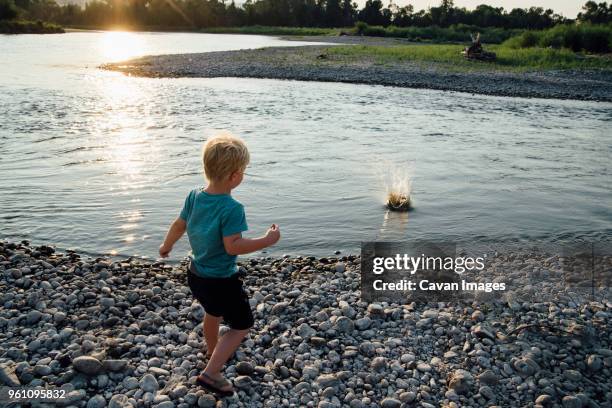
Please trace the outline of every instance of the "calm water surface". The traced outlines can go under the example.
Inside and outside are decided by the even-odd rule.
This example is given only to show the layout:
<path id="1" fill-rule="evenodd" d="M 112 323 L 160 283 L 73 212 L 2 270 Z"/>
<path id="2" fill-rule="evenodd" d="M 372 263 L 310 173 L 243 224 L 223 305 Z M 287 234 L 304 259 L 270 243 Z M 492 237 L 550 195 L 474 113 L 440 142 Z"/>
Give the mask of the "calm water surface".
<path id="1" fill-rule="evenodd" d="M 330 255 L 335 249 L 357 254 L 361 241 L 406 239 L 483 240 L 609 241 L 612 237 L 612 104 L 494 97 L 445 92 L 344 84 L 224 78 L 214 79 L 155 79 L 133 78 L 97 69 L 98 64 L 146 54 L 181 53 L 299 44 L 269 37 L 230 35 L 91 32 L 49 36 L 0 36 L 0 192 L 1 237 L 54 244 L 95 254 L 120 254 L 153 257 L 169 223 L 178 213 L 189 190 L 203 183 L 199 151 L 205 138 L 223 128 L 242 136 L 251 148 L 252 160 L 245 182 L 234 193 L 246 206 L 251 236 L 262 234 L 271 222 L 280 224 L 284 239 L 269 253 Z M 393 172 L 412 177 L 414 210 L 408 214 L 387 213 L 384 208 L 385 182 Z M 182 257 L 188 249 L 186 239 L 176 247 L 174 258 Z"/>

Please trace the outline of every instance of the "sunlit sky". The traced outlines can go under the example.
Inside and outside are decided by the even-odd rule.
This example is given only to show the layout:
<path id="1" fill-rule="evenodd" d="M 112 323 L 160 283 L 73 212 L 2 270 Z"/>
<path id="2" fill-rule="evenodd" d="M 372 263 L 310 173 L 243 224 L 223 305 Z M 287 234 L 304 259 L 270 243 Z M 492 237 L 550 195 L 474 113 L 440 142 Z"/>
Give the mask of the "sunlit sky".
<path id="1" fill-rule="evenodd" d="M 469 9 L 473 9 L 480 4 L 486 4 L 497 7 L 504 7 L 507 11 L 516 8 L 528 8 L 532 6 L 537 6 L 545 8 L 550 8 L 568 18 L 575 18 L 578 13 L 587 0 L 515 0 L 511 1 L 503 0 L 455 0 L 454 3 L 456 7 L 465 7 Z M 426 9 L 431 6 L 436 6 L 440 4 L 440 0 L 394 0 L 395 3 L 401 6 L 408 4 L 412 4 L 416 10 Z M 361 7 L 367 0 L 355 0 Z M 383 4 L 387 4 L 388 0 L 383 0 Z M 596 0 L 599 2 L 604 0 Z"/>

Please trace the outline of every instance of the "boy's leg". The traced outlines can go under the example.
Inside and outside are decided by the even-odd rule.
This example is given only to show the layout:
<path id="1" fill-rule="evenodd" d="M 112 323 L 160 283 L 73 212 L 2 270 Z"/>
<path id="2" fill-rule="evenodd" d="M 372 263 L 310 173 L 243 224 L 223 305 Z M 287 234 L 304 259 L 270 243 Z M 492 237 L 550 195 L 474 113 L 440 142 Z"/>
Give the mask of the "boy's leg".
<path id="1" fill-rule="evenodd" d="M 207 313 L 206 313 L 203 320 L 203 334 L 207 346 L 207 350 L 206 355 L 211 356 L 216 347 L 218 339 L 219 327 L 222 317 L 213 316 Z"/>
<path id="2" fill-rule="evenodd" d="M 216 346 L 212 355 L 204 371 L 207 375 L 218 380 L 220 377 L 220 371 L 223 366 L 239 346 L 249 330 L 248 329 L 242 330 L 231 329 L 226 333 L 224 334 Z"/>

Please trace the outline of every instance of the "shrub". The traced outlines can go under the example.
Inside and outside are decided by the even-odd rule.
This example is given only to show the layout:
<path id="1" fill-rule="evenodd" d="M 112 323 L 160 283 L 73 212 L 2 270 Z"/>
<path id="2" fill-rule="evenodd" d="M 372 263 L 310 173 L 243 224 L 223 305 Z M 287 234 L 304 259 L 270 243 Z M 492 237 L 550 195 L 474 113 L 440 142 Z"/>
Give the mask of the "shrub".
<path id="1" fill-rule="evenodd" d="M 16 18 L 18 14 L 18 12 L 17 8 L 14 3 L 13 0 L 0 0 L 0 20 L 10 20 Z"/>
<path id="2" fill-rule="evenodd" d="M 519 36 L 513 37 L 504 42 L 504 45 L 513 48 L 528 48 L 537 46 L 555 48 L 566 48 L 576 52 L 583 51 L 598 53 L 603 53 L 611 51 L 612 31 L 612 26 L 583 24 L 577 25 L 573 24 L 569 25 L 558 25 L 550 29 L 542 31 L 526 31 Z"/>

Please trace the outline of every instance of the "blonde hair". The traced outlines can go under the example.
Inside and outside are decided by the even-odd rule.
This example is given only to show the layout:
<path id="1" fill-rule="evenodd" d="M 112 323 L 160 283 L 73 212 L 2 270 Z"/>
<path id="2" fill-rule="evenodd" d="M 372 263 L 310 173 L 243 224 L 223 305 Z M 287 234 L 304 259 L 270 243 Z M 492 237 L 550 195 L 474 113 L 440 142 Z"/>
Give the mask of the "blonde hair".
<path id="1" fill-rule="evenodd" d="M 223 181 L 236 171 L 244 171 L 250 160 L 249 152 L 243 140 L 230 134 L 221 134 L 208 139 L 203 150 L 203 165 L 206 178 L 210 181 Z"/>

